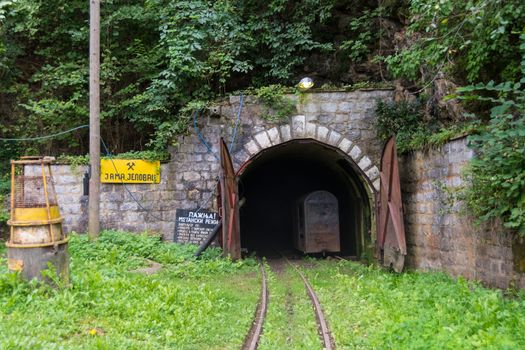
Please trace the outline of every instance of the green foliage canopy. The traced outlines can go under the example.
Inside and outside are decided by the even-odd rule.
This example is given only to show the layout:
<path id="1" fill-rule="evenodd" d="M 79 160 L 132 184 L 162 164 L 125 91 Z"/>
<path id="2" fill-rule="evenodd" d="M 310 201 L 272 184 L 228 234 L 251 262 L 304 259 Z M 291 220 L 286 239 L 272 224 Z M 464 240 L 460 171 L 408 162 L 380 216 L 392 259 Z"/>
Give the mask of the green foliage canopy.
<path id="1" fill-rule="evenodd" d="M 508 0 L 504 1 L 492 0 L 412 0 L 409 6 L 409 24 L 407 28 L 406 44 L 384 59 L 391 73 L 396 77 L 429 82 L 439 73 L 443 72 L 461 84 L 492 79 L 498 81 L 515 80 L 519 69 L 519 35 L 525 26 L 525 3 L 520 0 Z"/>
<path id="2" fill-rule="evenodd" d="M 525 88 L 525 34 L 522 34 L 520 47 L 522 55 L 521 66 L 521 78 L 517 83 L 512 81 L 496 84 L 492 81 L 486 84 L 479 84 L 458 89 L 464 99 L 487 100 L 495 104 L 491 111 L 491 119 L 485 131 L 469 138 L 471 146 L 476 152 L 477 157 L 471 162 L 467 177 L 470 181 L 470 186 L 466 194 L 467 203 L 476 216 L 482 220 L 498 219 L 502 221 L 504 226 L 519 232 L 520 236 L 525 237 Z"/>
<path id="3" fill-rule="evenodd" d="M 131 2 L 123 0 L 108 0 L 101 4 L 101 88 L 103 136 L 116 152 L 142 148 L 148 146 L 162 150 L 173 135 L 185 131 L 188 124 L 189 108 L 225 92 L 252 86 L 291 82 L 308 54 L 332 49 L 332 43 L 316 34 L 316 28 L 330 18 L 335 0 L 270 1 L 265 3 L 258 1 L 200 0 L 192 1 L 146 0 Z M 52 0 L 48 1 L 19 0 L 0 2 L 0 100 L 1 136 L 32 136 L 60 131 L 86 122 L 88 118 L 88 2 L 77 0 Z M 23 145 L 24 151 L 86 154 L 86 130 L 51 141 Z"/>
<path id="4" fill-rule="evenodd" d="M 471 125 L 486 124 L 479 134 L 469 137 L 470 144 L 477 156 L 471 163 L 466 176 L 470 183 L 464 194 L 467 204 L 476 217 L 482 220 L 498 219 L 507 227 L 525 236 L 525 153 L 525 94 L 523 88 L 525 81 L 525 2 L 517 0 L 502 1 L 492 0 L 414 0 L 409 3 L 409 23 L 404 44 L 394 53 L 384 58 L 392 76 L 414 81 L 425 88 L 431 86 L 436 79 L 445 78 L 459 86 L 460 97 L 468 111 Z M 423 117 L 413 118 L 414 113 L 404 113 L 392 119 L 380 118 L 383 111 L 379 110 L 380 128 L 399 132 L 403 146 L 413 144 L 427 144 L 428 137 L 420 137 L 426 133 L 418 132 L 419 125 L 426 123 Z M 430 121 L 439 128 L 449 127 L 436 118 Z M 404 122 L 403 126 L 389 125 L 398 121 Z M 489 117 L 484 110 L 490 110 Z M 394 108 L 393 114 L 400 112 Z"/>

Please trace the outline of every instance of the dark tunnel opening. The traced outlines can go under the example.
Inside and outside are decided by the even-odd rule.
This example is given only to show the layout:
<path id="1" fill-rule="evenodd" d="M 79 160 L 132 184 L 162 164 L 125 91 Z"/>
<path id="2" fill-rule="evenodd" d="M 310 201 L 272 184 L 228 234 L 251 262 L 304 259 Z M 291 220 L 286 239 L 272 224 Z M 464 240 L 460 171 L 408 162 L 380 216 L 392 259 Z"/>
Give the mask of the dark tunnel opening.
<path id="1" fill-rule="evenodd" d="M 297 232 L 296 227 L 298 199 L 314 191 L 328 191 L 337 197 L 339 208 L 340 251 L 336 254 L 359 257 L 363 251 L 365 241 L 370 233 L 370 207 L 367 193 L 362 182 L 355 170 L 355 166 L 341 151 L 313 140 L 295 140 L 265 150 L 252 159 L 241 175 L 239 183 L 240 197 L 246 200 L 240 211 L 241 247 L 251 252 L 256 252 L 263 255 L 272 251 L 297 251 L 294 247 L 294 236 Z"/>

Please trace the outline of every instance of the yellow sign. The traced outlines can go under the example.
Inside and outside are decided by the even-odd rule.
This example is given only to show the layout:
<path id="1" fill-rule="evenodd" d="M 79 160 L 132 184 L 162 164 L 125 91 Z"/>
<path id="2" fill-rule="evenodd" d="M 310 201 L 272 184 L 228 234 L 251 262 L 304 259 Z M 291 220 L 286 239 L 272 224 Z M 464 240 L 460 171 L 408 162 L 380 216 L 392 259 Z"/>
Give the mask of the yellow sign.
<path id="1" fill-rule="evenodd" d="M 101 183 L 160 183 L 160 161 L 133 160 L 113 159 L 103 159 L 101 162 Z"/>

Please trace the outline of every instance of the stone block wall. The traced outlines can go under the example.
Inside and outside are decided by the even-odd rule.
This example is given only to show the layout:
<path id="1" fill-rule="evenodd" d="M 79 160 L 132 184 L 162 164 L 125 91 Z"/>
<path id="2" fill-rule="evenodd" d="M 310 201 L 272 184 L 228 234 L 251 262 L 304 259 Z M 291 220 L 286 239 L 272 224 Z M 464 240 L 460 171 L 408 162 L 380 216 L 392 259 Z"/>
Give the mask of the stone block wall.
<path id="1" fill-rule="evenodd" d="M 393 89 L 379 90 L 364 90 L 349 92 L 335 92 L 307 93 L 300 97 L 293 95 L 286 96 L 296 103 L 296 114 L 274 124 L 260 117 L 268 111 L 251 96 L 243 97 L 243 106 L 237 133 L 233 143 L 233 135 L 241 100 L 241 96 L 233 96 L 215 105 L 203 116 L 199 116 L 197 124 L 203 138 L 213 151 L 208 149 L 192 126 L 188 130 L 187 134 L 179 136 L 174 146 L 170 148 L 171 162 L 161 165 L 161 184 L 101 184 L 101 228 L 106 229 L 116 229 L 137 232 L 145 230 L 162 233 L 165 240 L 173 240 L 176 209 L 216 209 L 215 194 L 219 172 L 218 149 L 220 136 L 230 145 L 236 168 L 256 151 L 272 146 L 276 138 L 283 140 L 312 137 L 347 151 L 363 170 L 377 179 L 377 170 L 382 144 L 376 137 L 375 124 L 375 106 L 378 99 L 389 100 L 393 99 Z M 52 169 L 56 184 L 56 188 L 66 231 L 86 232 L 87 228 L 87 196 L 83 195 L 82 177 L 87 168 L 80 166 L 74 169 L 65 165 L 54 165 Z M 297 120 L 302 120 L 302 125 L 313 130 L 314 134 L 293 130 Z M 259 139 L 266 134 L 267 141 Z M 272 130 L 279 130 L 273 135 Z"/>
<path id="2" fill-rule="evenodd" d="M 161 184 L 101 184 L 100 212 L 101 224 L 102 229 L 124 230 L 134 232 L 148 231 L 162 233 L 165 240 L 171 240 L 174 232 L 175 208 L 175 201 L 173 197 L 173 177 L 170 164 L 161 164 Z M 54 180 L 54 184 L 63 220 L 63 227 L 66 232 L 86 232 L 88 224 L 88 196 L 83 193 L 83 175 L 88 170 L 86 166 L 73 167 L 66 165 L 53 165 L 51 168 Z M 26 174 L 39 173 L 41 167 L 26 166 Z"/>
<path id="3" fill-rule="evenodd" d="M 312 138 L 337 148 L 348 155 L 377 189 L 378 168 L 383 144 L 377 137 L 375 125 L 376 119 L 374 111 L 377 99 L 389 100 L 393 98 L 393 90 L 373 90 L 369 91 L 309 93 L 300 97 L 288 96 L 296 102 L 297 114 L 276 123 L 269 122 L 260 117 L 268 111 L 251 97 L 245 97 L 237 134 L 233 141 L 234 129 L 241 100 L 239 96 L 233 96 L 213 107 L 196 121 L 202 136 L 191 126 L 186 134 L 178 137 L 176 145 L 170 148 L 171 162 L 161 165 L 161 184 L 101 184 L 101 224 L 103 229 L 117 229 L 135 232 L 150 231 L 161 233 L 165 240 L 173 240 L 176 209 L 216 208 L 215 197 L 216 179 L 219 174 L 218 147 L 221 136 L 229 146 L 237 169 L 249 158 L 264 149 L 291 139 Z M 457 276 L 480 280 L 489 285 L 505 288 L 514 285 L 525 289 L 525 245 L 498 225 L 475 226 L 473 219 L 465 215 L 463 205 L 450 200 L 450 193 L 464 185 L 461 175 L 462 168 L 474 156 L 466 144 L 466 138 L 460 138 L 435 149 L 413 153 L 400 157 L 400 165 L 408 249 L 407 263 L 410 268 L 445 271 Z M 87 168 L 56 165 L 52 167 L 56 188 L 66 231 L 86 232 L 87 228 L 87 196 L 83 195 L 82 177 Z M 211 149 L 211 152 L 201 140 L 201 136 Z"/>
<path id="4" fill-rule="evenodd" d="M 322 131 L 329 134 L 324 135 L 327 140 L 331 137 L 339 139 L 344 138 L 359 145 L 363 154 L 369 156 L 373 164 L 379 163 L 383 143 L 377 137 L 375 108 L 378 99 L 389 101 L 393 99 L 394 93 L 390 88 L 382 90 L 361 90 L 349 92 L 334 92 L 306 93 L 302 96 L 288 95 L 287 97 L 296 103 L 296 115 L 304 116 L 306 125 L 312 124 L 322 128 L 318 133 Z M 250 141 L 251 137 L 265 130 L 270 130 L 274 127 L 290 125 L 294 127 L 293 116 L 276 123 L 271 123 L 261 118 L 266 112 L 264 107 L 259 104 L 251 97 L 246 97 L 241 120 L 241 132 L 233 146 L 231 153 L 236 155 Z M 233 127 L 240 103 L 240 96 L 231 96 L 229 100 L 213 108 L 216 113 L 226 118 L 230 123 L 219 123 L 222 130 L 215 130 L 213 122 L 206 126 L 203 134 L 213 134 L 218 133 L 222 134 L 228 143 L 231 139 Z M 284 135 L 281 127 L 280 136 L 284 139 L 290 139 Z M 303 134 L 308 138 L 309 130 L 304 130 Z M 314 135 L 314 138 L 323 138 L 323 135 Z M 257 141 L 259 147 L 265 141 Z M 293 138 L 293 130 L 288 131 Z M 250 150 L 244 149 L 248 154 Z"/>
<path id="5" fill-rule="evenodd" d="M 230 146 L 234 164 L 237 170 L 248 159 L 260 151 L 286 140 L 305 138 L 313 138 L 338 147 L 349 154 L 363 170 L 376 175 L 383 144 L 377 137 L 375 109 L 377 100 L 393 100 L 394 90 L 384 90 L 363 90 L 348 92 L 305 93 L 301 98 L 291 94 L 286 97 L 296 102 L 296 114 L 278 122 L 269 122 L 260 117 L 269 111 L 252 97 L 245 96 L 237 134 L 232 144 L 237 115 L 241 101 L 241 96 L 234 96 L 212 107 L 208 115 L 199 119 L 197 124 L 204 139 L 211 148 L 211 153 L 199 139 L 194 129 L 187 134 L 179 137 L 177 145 L 170 150 L 174 164 L 176 185 L 175 192 L 181 208 L 188 209 L 197 208 L 214 195 L 219 167 L 217 156 L 220 137 Z M 296 126 L 298 120 L 305 129 L 298 131 Z"/>
<path id="6" fill-rule="evenodd" d="M 503 288 L 514 286 L 525 288 L 525 246 L 514 234 L 507 232 L 497 223 L 478 226 L 474 223 L 474 219 L 467 214 L 463 203 L 455 201 L 453 193 L 465 185 L 461 175 L 462 169 L 474 155 L 467 145 L 466 137 L 452 141 L 439 148 L 411 153 L 400 157 L 400 172 L 404 206 L 408 256 L 407 265 L 417 269 L 445 271 L 453 275 L 481 281 L 488 285 Z"/>

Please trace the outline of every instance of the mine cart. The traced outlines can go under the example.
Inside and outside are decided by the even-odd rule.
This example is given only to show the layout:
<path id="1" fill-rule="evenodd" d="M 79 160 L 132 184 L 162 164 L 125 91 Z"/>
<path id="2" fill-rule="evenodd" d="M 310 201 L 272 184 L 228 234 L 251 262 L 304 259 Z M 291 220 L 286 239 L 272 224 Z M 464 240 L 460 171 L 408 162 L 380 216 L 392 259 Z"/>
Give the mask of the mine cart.
<path id="1" fill-rule="evenodd" d="M 338 200 L 334 195 L 326 191 L 316 191 L 300 198 L 297 204 L 296 211 L 296 227 L 294 237 L 294 244 L 295 248 L 305 253 L 313 253 L 340 252 L 340 238 L 339 217 Z"/>

